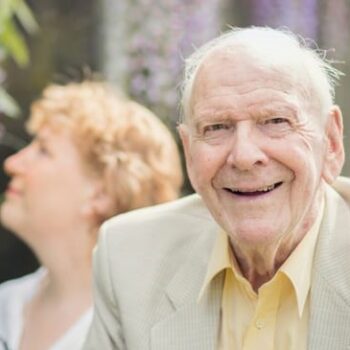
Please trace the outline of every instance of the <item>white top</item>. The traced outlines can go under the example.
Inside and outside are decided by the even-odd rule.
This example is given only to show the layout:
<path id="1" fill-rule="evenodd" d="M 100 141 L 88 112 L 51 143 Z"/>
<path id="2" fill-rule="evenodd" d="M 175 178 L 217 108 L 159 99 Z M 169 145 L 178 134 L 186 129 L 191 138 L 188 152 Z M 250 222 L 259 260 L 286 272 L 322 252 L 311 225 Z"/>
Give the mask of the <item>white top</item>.
<path id="1" fill-rule="evenodd" d="M 5 282 L 0 285 L 0 338 L 6 342 L 9 349 L 14 350 L 18 350 L 23 328 L 23 312 L 25 304 L 31 299 L 38 287 L 46 272 L 45 268 L 40 268 L 35 272 L 20 278 Z M 92 318 L 93 309 L 91 306 L 70 329 L 57 340 L 48 350 L 76 350 L 81 349 L 88 331 Z"/>

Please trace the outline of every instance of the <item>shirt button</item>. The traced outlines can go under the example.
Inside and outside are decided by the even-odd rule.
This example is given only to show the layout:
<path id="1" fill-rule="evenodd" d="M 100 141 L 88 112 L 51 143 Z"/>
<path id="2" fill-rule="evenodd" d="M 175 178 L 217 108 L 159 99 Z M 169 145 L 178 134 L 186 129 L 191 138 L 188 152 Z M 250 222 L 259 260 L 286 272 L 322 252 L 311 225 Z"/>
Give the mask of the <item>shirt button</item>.
<path id="1" fill-rule="evenodd" d="M 260 330 L 261 329 L 264 327 L 264 323 L 263 321 L 258 319 L 257 321 L 256 319 L 255 326 L 256 328 Z"/>

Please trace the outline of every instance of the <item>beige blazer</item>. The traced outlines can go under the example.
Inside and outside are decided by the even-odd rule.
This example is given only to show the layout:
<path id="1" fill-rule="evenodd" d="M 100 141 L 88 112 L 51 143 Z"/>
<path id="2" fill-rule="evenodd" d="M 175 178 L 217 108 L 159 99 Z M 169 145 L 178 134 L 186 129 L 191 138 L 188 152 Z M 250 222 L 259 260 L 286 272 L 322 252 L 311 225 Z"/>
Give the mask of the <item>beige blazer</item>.
<path id="1" fill-rule="evenodd" d="M 114 218 L 103 225 L 94 259 L 95 297 L 95 310 L 94 319 L 84 349 L 89 350 L 127 349 L 134 350 L 216 350 L 219 326 L 222 285 L 222 278 L 215 278 L 215 288 L 208 290 L 201 301 L 197 304 L 197 298 L 204 279 L 208 261 L 218 228 L 198 195 L 192 195 L 174 202 L 150 208 L 143 209 Z M 344 197 L 330 187 L 327 188 L 325 213 L 322 224 L 315 258 L 311 294 L 311 313 L 309 331 L 309 350 L 345 350 L 350 349 L 350 180 L 339 179 L 335 187 Z"/>

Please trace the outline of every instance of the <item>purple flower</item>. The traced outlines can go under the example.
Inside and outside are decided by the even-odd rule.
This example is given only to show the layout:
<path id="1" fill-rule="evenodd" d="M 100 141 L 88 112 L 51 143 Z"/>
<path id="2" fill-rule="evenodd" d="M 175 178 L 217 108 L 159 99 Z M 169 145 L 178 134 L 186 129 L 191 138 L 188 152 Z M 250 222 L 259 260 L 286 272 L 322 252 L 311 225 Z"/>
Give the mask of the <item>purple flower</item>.
<path id="1" fill-rule="evenodd" d="M 160 111 L 174 118 L 177 114 L 177 88 L 182 78 L 183 58 L 193 52 L 193 47 L 200 45 L 218 34 L 220 25 L 219 14 L 219 0 L 206 1 L 202 0 L 169 0 L 161 2 L 154 0 L 129 1 L 126 13 L 132 14 L 127 22 L 128 43 L 125 54 L 128 58 L 128 62 L 126 74 L 128 83 L 129 94 L 139 101 L 151 107 L 155 112 Z M 120 17 L 126 14 L 120 12 Z"/>

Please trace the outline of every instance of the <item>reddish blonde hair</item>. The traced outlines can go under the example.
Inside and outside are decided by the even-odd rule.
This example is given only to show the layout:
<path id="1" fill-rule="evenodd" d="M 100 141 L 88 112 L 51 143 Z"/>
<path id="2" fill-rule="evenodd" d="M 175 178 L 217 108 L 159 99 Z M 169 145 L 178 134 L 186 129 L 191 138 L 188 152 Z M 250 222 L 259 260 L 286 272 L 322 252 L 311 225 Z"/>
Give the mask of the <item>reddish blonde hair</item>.
<path id="1" fill-rule="evenodd" d="M 123 97 L 105 83 L 85 81 L 81 83 L 71 83 L 65 86 L 51 85 L 44 90 L 42 98 L 32 104 L 30 117 L 27 125 L 30 133 L 35 134 L 42 127 L 47 125 L 58 129 L 67 128 L 72 131 L 73 139 L 81 153 L 83 161 L 94 174 L 101 177 L 114 205 L 102 220 L 116 214 L 145 206 L 156 204 L 172 200 L 178 196 L 183 179 L 180 158 L 176 144 L 170 132 L 154 114 L 139 104 Z"/>

